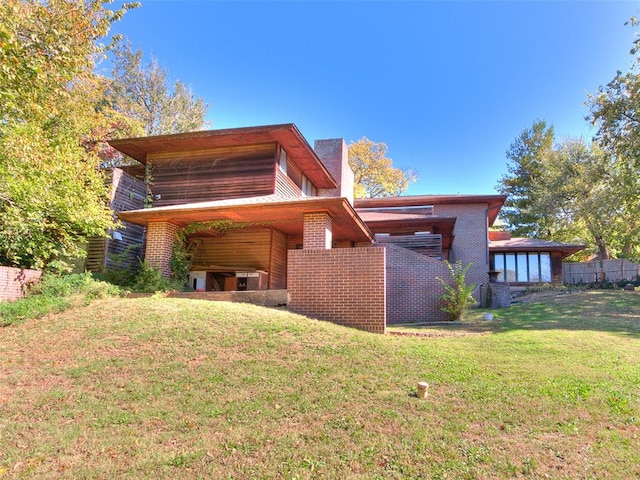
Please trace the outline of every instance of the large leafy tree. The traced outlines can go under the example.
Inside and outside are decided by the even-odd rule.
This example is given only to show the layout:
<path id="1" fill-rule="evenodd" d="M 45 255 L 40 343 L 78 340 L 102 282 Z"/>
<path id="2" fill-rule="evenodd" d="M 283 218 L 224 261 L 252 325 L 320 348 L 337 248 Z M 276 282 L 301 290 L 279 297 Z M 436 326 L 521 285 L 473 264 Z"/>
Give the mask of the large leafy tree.
<path id="1" fill-rule="evenodd" d="M 171 87 L 167 79 L 167 74 L 154 57 L 148 64 L 144 64 L 142 52 L 133 50 L 130 43 L 126 42 L 116 48 L 110 93 L 114 108 L 129 118 L 137 120 L 142 126 L 146 135 L 155 135 L 188 132 L 202 129 L 206 124 L 205 118 L 208 107 L 202 98 L 197 98 L 181 81 L 175 81 Z"/>
<path id="2" fill-rule="evenodd" d="M 607 84 L 600 87 L 596 93 L 588 97 L 589 114 L 587 118 L 598 128 L 595 139 L 612 160 L 612 171 L 616 181 L 616 192 L 612 192 L 618 203 L 618 211 L 623 213 L 623 220 L 617 233 L 621 246 L 620 256 L 640 258 L 638 250 L 640 243 L 640 88 L 640 39 L 636 39 L 630 53 L 635 56 L 632 68 L 627 72 L 618 71 L 613 79 Z M 632 18 L 628 23 L 634 27 L 638 25 L 638 19 Z"/>
<path id="3" fill-rule="evenodd" d="M 112 23 L 120 18 L 134 4 L 126 4 L 117 10 L 107 9 L 105 0 L 5 0 L 0 5 L 0 216 L 0 263 L 32 267 L 44 267 L 59 259 L 82 255 L 78 244 L 90 236 L 102 235 L 113 226 L 112 214 L 107 205 L 107 193 L 102 176 L 97 169 L 99 158 L 81 146 L 81 139 L 89 134 L 95 125 L 96 107 L 85 94 L 95 77 L 93 71 L 96 59 L 109 47 L 102 44 Z"/>
<path id="4" fill-rule="evenodd" d="M 356 198 L 382 197 L 400 195 L 406 191 L 409 185 L 417 180 L 417 174 L 412 171 L 393 167 L 391 159 L 386 157 L 388 149 L 387 144 L 380 142 L 374 142 L 365 137 L 356 142 L 352 142 L 348 148 L 349 164 L 354 172 L 355 194 Z"/>
<path id="5" fill-rule="evenodd" d="M 543 120 L 537 120 L 528 128 L 522 131 L 506 152 L 508 173 L 502 176 L 497 187 L 499 192 L 507 197 L 501 216 L 515 235 L 542 238 L 548 238 L 551 234 L 547 220 L 549 216 L 546 211 L 539 209 L 540 205 L 537 201 L 535 187 L 542 174 L 544 161 L 553 149 L 554 135 L 553 127 L 549 125 Z"/>

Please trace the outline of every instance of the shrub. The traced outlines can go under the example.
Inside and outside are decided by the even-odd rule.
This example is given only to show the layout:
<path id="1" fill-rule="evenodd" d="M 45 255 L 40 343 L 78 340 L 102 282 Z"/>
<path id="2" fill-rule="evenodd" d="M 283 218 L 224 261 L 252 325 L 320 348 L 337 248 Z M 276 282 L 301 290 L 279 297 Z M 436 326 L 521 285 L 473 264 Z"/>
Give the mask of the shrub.
<path id="1" fill-rule="evenodd" d="M 465 266 L 459 261 L 454 264 L 445 261 L 446 264 L 451 274 L 452 284 L 439 277 L 436 278 L 443 284 L 445 291 L 442 297 L 444 305 L 441 310 L 449 315 L 449 320 L 461 320 L 466 309 L 475 303 L 475 299 L 471 296 L 475 288 L 474 284 L 466 285 L 466 273 L 472 265 L 471 262 Z"/>
<path id="2" fill-rule="evenodd" d="M 181 291 L 185 290 L 185 282 L 174 279 L 169 279 L 163 276 L 159 269 L 151 266 L 146 262 L 143 262 L 140 270 L 131 289 L 135 292 L 146 293 L 153 293 L 161 291 Z"/>
<path id="3" fill-rule="evenodd" d="M 121 292 L 119 288 L 106 282 L 95 280 L 89 273 L 75 274 L 61 276 L 52 274 L 45 274 L 40 282 L 33 285 L 28 291 L 26 297 L 12 302 L 0 303 L 0 326 L 5 326 L 24 319 L 39 318 L 48 314 L 64 311 L 76 305 L 87 304 L 94 299 L 119 295 Z"/>

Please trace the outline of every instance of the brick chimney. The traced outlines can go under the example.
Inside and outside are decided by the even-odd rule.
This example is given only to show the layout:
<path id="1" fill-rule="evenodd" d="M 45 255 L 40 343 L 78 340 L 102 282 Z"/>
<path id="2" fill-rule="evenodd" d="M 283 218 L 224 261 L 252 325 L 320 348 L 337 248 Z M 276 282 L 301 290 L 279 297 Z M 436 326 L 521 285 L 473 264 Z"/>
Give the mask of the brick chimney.
<path id="1" fill-rule="evenodd" d="M 325 197 L 345 197 L 353 206 L 354 198 L 354 175 L 348 163 L 348 147 L 343 139 L 325 139 L 314 141 L 314 150 L 327 169 L 338 183 L 338 189 L 318 189 L 318 196 Z"/>

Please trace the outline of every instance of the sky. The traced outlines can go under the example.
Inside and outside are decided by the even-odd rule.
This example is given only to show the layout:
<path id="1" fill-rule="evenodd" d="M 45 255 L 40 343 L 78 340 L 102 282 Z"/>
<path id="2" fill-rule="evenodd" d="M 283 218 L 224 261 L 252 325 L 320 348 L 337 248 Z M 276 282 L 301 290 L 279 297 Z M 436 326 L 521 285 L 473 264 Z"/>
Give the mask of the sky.
<path id="1" fill-rule="evenodd" d="M 342 138 L 349 144 L 364 137 L 386 144 L 394 166 L 417 172 L 419 179 L 405 194 L 494 194 L 499 178 L 507 172 L 506 151 L 520 133 L 540 118 L 553 125 L 557 139 L 581 136 L 589 140 L 596 131 L 585 121 L 587 96 L 613 79 L 617 70 L 626 71 L 632 67 L 631 47 L 637 30 L 624 23 L 640 11 L 640 1 L 342 1 L 142 0 L 142 7 L 129 12 L 111 30 L 128 38 L 135 50 L 142 50 L 148 60 L 152 54 L 172 80 L 180 80 L 209 105 L 208 129 L 294 123 L 312 146 L 315 139 Z"/>

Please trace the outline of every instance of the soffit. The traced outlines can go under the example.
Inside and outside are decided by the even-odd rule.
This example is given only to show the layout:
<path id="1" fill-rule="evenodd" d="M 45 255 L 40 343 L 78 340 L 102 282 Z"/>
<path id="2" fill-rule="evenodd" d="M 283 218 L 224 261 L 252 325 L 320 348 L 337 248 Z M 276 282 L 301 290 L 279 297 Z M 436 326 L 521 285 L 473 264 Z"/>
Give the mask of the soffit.
<path id="1" fill-rule="evenodd" d="M 306 197 L 299 199 L 288 199 L 274 195 L 260 197 L 188 204 L 121 212 L 118 213 L 119 219 L 145 226 L 152 222 L 169 222 L 182 227 L 195 222 L 224 221 L 274 227 L 288 235 L 303 236 L 303 214 L 315 212 L 327 212 L 332 218 L 332 232 L 334 241 L 373 242 L 373 235 L 346 199 L 337 197 L 333 198 Z"/>

